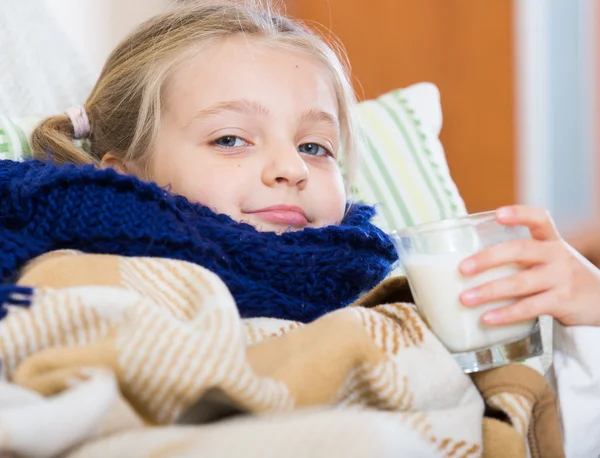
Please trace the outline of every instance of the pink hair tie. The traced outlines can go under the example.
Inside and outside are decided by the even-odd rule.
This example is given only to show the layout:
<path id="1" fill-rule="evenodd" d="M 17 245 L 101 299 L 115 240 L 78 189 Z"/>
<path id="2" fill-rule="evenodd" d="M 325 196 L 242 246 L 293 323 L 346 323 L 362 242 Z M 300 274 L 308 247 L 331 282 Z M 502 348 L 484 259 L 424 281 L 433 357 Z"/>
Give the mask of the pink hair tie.
<path id="1" fill-rule="evenodd" d="M 71 122 L 73 126 L 74 134 L 74 139 L 81 139 L 85 137 L 91 133 L 91 129 L 88 117 L 84 106 L 82 104 L 81 106 L 77 106 L 67 109 L 65 113 L 69 117 Z"/>

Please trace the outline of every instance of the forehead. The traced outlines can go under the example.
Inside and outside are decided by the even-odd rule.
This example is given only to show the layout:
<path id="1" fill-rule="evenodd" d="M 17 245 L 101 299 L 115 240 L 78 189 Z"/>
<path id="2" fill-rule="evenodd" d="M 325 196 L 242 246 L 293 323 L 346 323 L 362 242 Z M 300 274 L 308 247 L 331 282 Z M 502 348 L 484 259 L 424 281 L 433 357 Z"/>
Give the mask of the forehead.
<path id="1" fill-rule="evenodd" d="M 338 105 L 331 72 L 327 67 L 314 56 L 302 51 L 273 45 L 258 39 L 248 39 L 242 36 L 225 39 L 195 54 L 173 73 L 166 88 L 166 100 L 168 111 L 178 116 L 189 116 L 193 112 L 228 100 L 243 99 L 256 101 L 268 107 L 271 112 L 278 114 L 318 109 L 337 115 Z"/>

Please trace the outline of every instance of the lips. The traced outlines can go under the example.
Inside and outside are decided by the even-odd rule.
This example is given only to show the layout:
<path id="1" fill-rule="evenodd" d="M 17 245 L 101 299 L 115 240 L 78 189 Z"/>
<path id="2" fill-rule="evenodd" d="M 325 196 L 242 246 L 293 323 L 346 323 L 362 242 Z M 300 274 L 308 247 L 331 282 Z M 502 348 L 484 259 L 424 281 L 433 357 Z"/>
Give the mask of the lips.
<path id="1" fill-rule="evenodd" d="M 300 207 L 283 205 L 278 205 L 274 206 L 268 207 L 262 209 L 244 212 L 246 213 L 254 215 L 265 221 L 276 224 L 283 224 L 298 227 L 304 227 L 308 225 L 310 221 L 304 211 Z"/>

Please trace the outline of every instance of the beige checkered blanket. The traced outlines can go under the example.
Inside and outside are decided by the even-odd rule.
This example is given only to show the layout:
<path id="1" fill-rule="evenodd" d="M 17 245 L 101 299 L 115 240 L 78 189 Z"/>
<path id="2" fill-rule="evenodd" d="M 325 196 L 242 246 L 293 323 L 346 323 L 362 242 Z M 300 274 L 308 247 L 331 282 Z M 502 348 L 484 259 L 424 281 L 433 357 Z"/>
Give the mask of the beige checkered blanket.
<path id="1" fill-rule="evenodd" d="M 201 267 L 180 261 L 55 252 L 34 261 L 23 274 L 20 283 L 36 288 L 30 308 L 13 308 L 0 325 L 0 352 L 4 382 L 0 386 L 0 450 L 27 456 L 116 457 L 351 457 L 355 456 L 510 457 L 525 456 L 528 441 L 533 456 L 560 456 L 561 443 L 552 395 L 539 373 L 520 365 L 480 374 L 474 381 L 463 373 L 437 339 L 433 336 L 410 304 L 385 300 L 397 295 L 403 281 L 389 282 L 363 298 L 361 303 L 329 314 L 309 324 L 267 318 L 241 319 L 231 294 L 219 277 Z M 484 417 L 484 400 L 496 410 L 496 419 Z"/>

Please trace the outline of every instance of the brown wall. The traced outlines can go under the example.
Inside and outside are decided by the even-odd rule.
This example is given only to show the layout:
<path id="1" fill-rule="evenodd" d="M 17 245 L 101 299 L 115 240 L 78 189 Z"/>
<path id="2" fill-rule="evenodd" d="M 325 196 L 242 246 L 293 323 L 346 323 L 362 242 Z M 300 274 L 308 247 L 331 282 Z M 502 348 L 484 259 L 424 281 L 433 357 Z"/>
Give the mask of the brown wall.
<path id="1" fill-rule="evenodd" d="M 358 84 L 357 91 L 365 98 L 372 98 L 389 90 L 421 81 L 432 81 L 441 89 L 444 117 L 442 137 L 452 174 L 471 212 L 487 210 L 515 201 L 515 146 L 513 80 L 512 1 L 505 0 L 288 0 L 288 12 L 293 16 L 320 23 L 333 30 L 346 46 Z"/>

